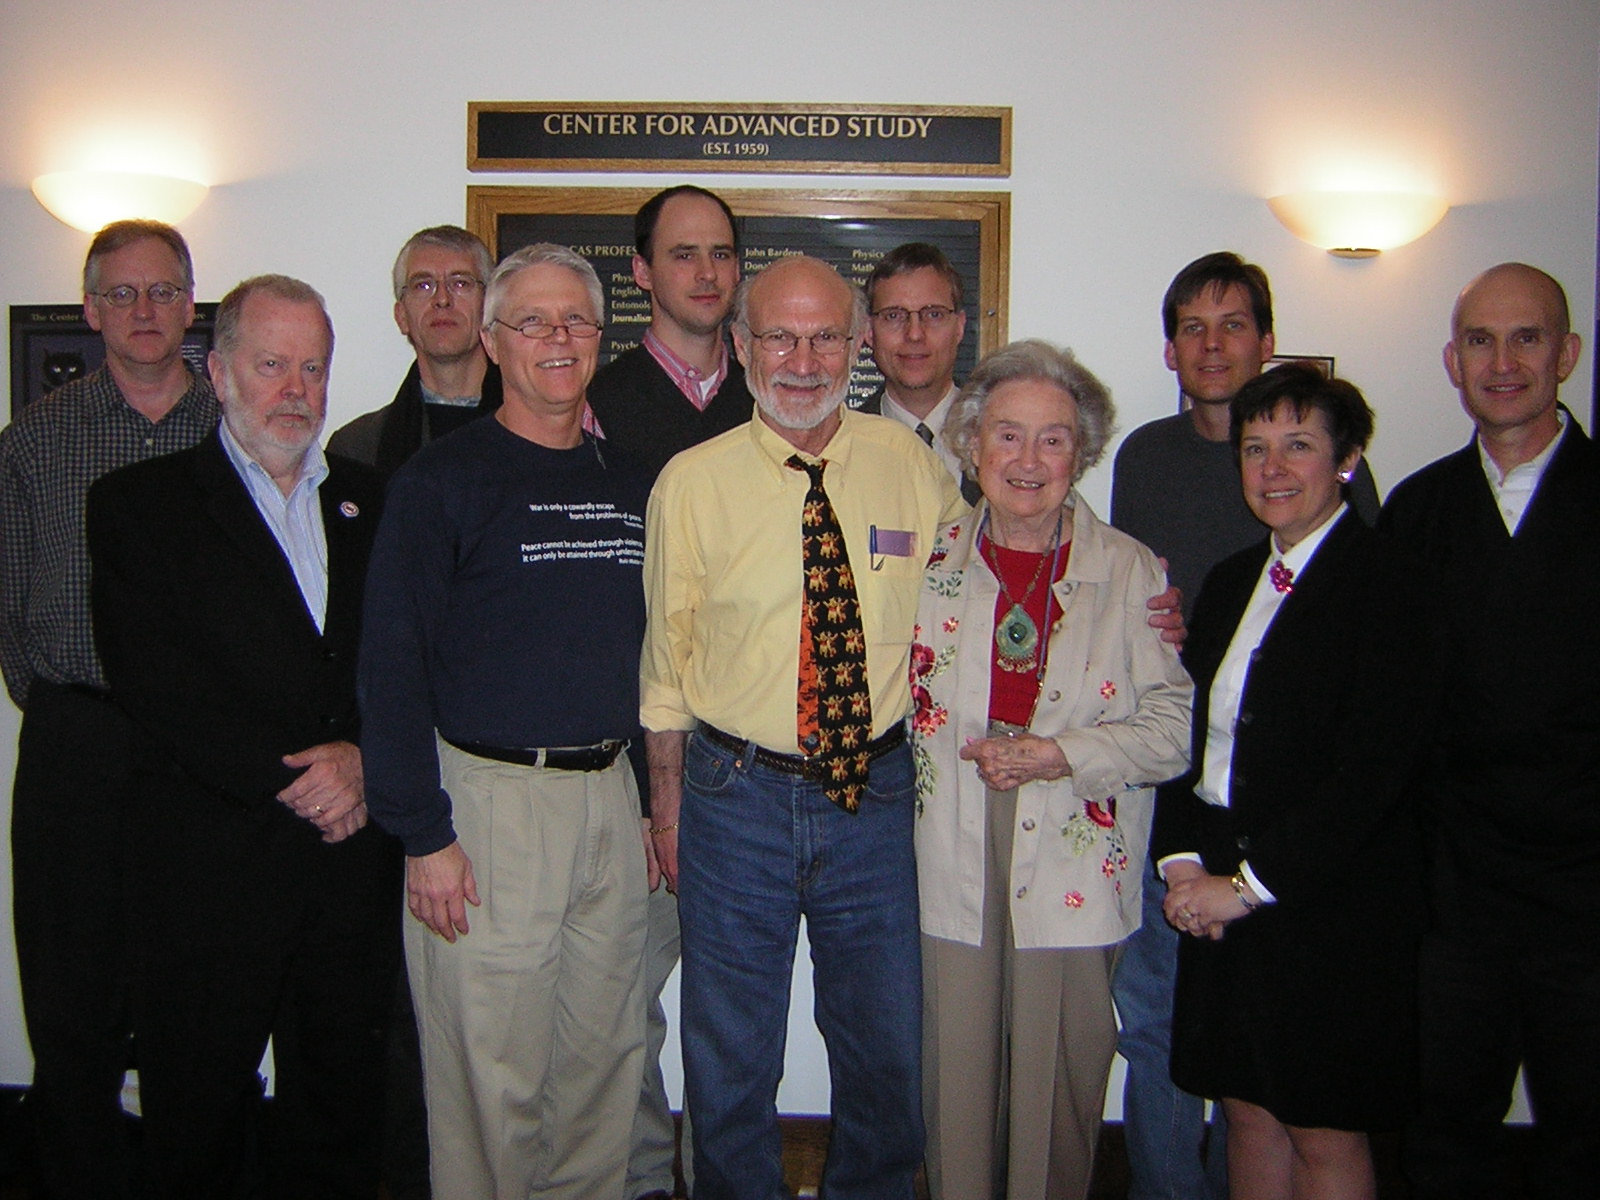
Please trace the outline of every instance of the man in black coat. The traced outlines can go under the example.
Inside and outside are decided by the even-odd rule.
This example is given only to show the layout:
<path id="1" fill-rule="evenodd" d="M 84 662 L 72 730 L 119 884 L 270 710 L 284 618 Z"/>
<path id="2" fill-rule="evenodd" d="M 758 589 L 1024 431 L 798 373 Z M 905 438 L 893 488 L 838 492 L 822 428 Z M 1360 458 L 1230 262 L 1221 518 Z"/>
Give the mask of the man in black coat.
<path id="1" fill-rule="evenodd" d="M 382 1046 L 398 956 L 399 847 L 366 820 L 355 696 L 355 668 L 364 575 L 381 505 L 381 481 L 369 470 L 319 450 L 333 333 L 319 294 L 298 280 L 265 275 L 240 284 L 219 306 L 210 368 L 223 410 L 223 424 L 197 447 L 106 475 L 90 491 L 87 520 L 95 633 L 113 698 L 146 736 L 131 811 L 135 1032 L 138 1039 L 147 1160 L 155 1195 L 230 1197 L 266 1178 L 274 1196 L 376 1196 L 375 1146 L 382 1091 Z M 265 1163 L 251 1162 L 260 1090 L 255 1072 L 271 1033 L 277 1049 L 275 1151 Z"/>
<path id="2" fill-rule="evenodd" d="M 1456 302 L 1444 364 L 1477 431 L 1472 443 L 1401 482 L 1383 508 L 1379 524 L 1422 558 L 1439 605 L 1436 651 L 1443 701 L 1427 798 L 1431 805 L 1431 921 L 1421 960 L 1422 1110 L 1407 1147 L 1407 1169 L 1421 1197 L 1497 1197 L 1512 1194 L 1501 1127 L 1521 1065 L 1538 1135 L 1526 1194 L 1544 1199 L 1592 1194 L 1600 1139 L 1600 944 L 1592 924 L 1600 873 L 1600 636 L 1589 611 L 1600 580 L 1600 453 L 1556 396 L 1581 355 L 1561 285 L 1541 270 L 1510 262 L 1490 269 L 1469 283 Z"/>
<path id="3" fill-rule="evenodd" d="M 489 360 L 479 336 L 485 287 L 493 266 L 488 249 L 477 236 L 459 226 L 445 225 L 420 230 L 403 245 L 393 265 L 394 317 L 398 328 L 416 350 L 416 358 L 391 404 L 352 420 L 329 437 L 328 450 L 375 467 L 386 480 L 423 445 L 498 407 L 503 402 L 499 370 Z"/>

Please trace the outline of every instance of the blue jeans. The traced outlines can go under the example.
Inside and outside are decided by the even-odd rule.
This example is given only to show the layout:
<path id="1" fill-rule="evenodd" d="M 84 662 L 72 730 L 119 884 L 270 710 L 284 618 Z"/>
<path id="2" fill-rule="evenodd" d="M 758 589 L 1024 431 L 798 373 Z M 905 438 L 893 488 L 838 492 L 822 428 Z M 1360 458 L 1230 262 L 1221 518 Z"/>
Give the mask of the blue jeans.
<path id="1" fill-rule="evenodd" d="M 1205 1130 L 1204 1101 L 1177 1088 L 1170 1075 L 1171 1037 L 1178 934 L 1166 921 L 1161 908 L 1167 888 L 1151 870 L 1144 882 L 1141 928 L 1125 941 L 1113 979 L 1113 997 L 1122 1023 L 1117 1046 L 1127 1065 L 1123 1099 L 1124 1133 L 1130 1171 L 1129 1200 L 1226 1200 L 1226 1127 L 1220 1103 L 1215 1108 L 1208 1151 L 1201 1155 Z"/>
<path id="2" fill-rule="evenodd" d="M 912 843 L 913 771 L 909 748 L 901 746 L 872 763 L 870 785 L 857 814 L 829 803 L 819 785 L 754 763 L 753 746 L 735 755 L 695 735 L 688 740 L 680 827 L 681 1023 L 688 1104 L 693 1114 L 696 1200 L 775 1200 L 786 1196 L 775 1098 L 783 1069 L 790 983 L 800 918 L 805 917 L 812 950 L 816 1020 L 828 1049 L 834 1128 L 821 1186 L 831 1200 L 911 1200 L 925 1141 L 921 1108 L 921 978 L 917 888 Z"/>

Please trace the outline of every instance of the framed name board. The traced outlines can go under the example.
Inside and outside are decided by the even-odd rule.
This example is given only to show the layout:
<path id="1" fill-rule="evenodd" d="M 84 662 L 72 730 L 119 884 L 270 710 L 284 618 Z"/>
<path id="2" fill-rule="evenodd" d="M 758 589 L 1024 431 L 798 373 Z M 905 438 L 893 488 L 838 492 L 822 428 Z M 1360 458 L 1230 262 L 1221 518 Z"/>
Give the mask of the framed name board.
<path id="1" fill-rule="evenodd" d="M 468 169 L 475 171 L 734 171 L 745 173 L 965 176 L 1010 175 L 1012 110 L 1008 107 L 892 105 L 569 102 L 474 102 L 468 105 Z"/>
<path id="2" fill-rule="evenodd" d="M 778 258 L 804 253 L 831 263 L 848 279 L 863 285 L 880 257 L 903 242 L 924 241 L 939 245 L 963 278 L 967 326 L 955 369 L 958 380 L 969 374 L 982 355 L 1006 343 L 1009 251 L 1009 193 L 982 192 L 741 190 L 718 191 L 737 216 L 742 274 L 750 276 Z M 649 296 L 632 280 L 633 214 L 657 189 L 469 187 L 467 226 L 485 240 L 497 260 L 528 244 L 545 241 L 569 246 L 593 264 L 606 291 L 606 312 L 600 362 L 638 345 L 650 320 Z M 862 352 L 852 372 L 850 403 L 856 406 L 883 383 L 868 353 Z"/>

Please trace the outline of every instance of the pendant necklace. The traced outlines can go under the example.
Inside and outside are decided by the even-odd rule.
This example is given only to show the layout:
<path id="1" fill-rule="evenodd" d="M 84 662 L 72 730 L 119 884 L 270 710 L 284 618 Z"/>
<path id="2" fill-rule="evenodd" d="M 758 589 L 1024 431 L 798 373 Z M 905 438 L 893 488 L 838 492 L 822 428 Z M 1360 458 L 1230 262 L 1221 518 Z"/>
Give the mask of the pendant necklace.
<path id="1" fill-rule="evenodd" d="M 987 560 L 999 584 L 1003 598 L 1010 607 L 996 626 L 994 636 L 997 653 L 997 664 L 1002 670 L 1017 673 L 1036 672 L 1038 668 L 1039 629 L 1025 607 L 1042 577 L 1046 561 L 1050 561 L 1052 580 L 1058 565 L 1063 514 L 1058 512 L 1051 551 L 1041 556 L 1038 566 L 1020 600 L 1013 599 L 998 564 L 998 556 Z M 987 513 L 985 521 L 985 532 L 988 526 Z M 992 548 L 994 539 L 989 539 Z"/>

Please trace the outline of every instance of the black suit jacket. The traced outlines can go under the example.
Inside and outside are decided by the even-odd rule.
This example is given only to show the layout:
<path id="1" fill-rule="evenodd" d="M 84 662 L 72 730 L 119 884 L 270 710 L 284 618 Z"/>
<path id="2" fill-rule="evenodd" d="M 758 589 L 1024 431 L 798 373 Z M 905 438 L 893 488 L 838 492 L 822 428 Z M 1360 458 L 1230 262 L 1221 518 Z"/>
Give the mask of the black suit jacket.
<path id="1" fill-rule="evenodd" d="M 1237 719 L 1228 809 L 1214 809 L 1195 796 L 1204 760 L 1211 686 L 1269 554 L 1267 540 L 1223 561 L 1209 574 L 1198 598 L 1183 659 L 1196 684 L 1192 769 L 1160 789 L 1152 846 L 1155 857 L 1199 850 L 1210 873 L 1232 874 L 1244 859 L 1281 903 L 1249 920 L 1264 925 L 1299 906 L 1334 901 L 1341 922 L 1367 910 L 1388 921 L 1418 885 L 1412 784 L 1433 705 L 1423 597 L 1417 566 L 1349 511 L 1331 530 L 1279 609 L 1250 666 Z"/>
<path id="2" fill-rule="evenodd" d="M 1600 884 L 1600 633 L 1591 608 L 1600 583 L 1600 449 L 1569 415 L 1569 423 L 1514 536 L 1507 531 L 1485 476 L 1476 441 L 1412 475 L 1393 490 L 1378 524 L 1421 555 L 1437 613 L 1433 627 L 1444 696 L 1429 775 L 1435 851 L 1435 913 L 1442 920 L 1474 922 L 1463 933 L 1481 932 L 1483 890 L 1492 888 L 1497 902 L 1486 908 L 1513 936 L 1590 937 L 1595 890 Z"/>
<path id="3" fill-rule="evenodd" d="M 91 596 L 96 639 L 113 696 L 185 778 L 206 791 L 249 806 L 270 801 L 299 773 L 281 764 L 282 756 L 335 740 L 359 741 L 355 672 L 366 565 L 381 509 L 382 481 L 371 469 L 330 455 L 330 472 L 319 490 L 328 553 L 329 581 L 325 631 L 319 634 L 284 555 L 214 433 L 191 449 L 104 475 L 89 491 L 87 529 L 92 568 Z"/>

